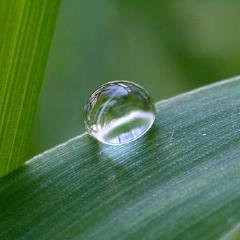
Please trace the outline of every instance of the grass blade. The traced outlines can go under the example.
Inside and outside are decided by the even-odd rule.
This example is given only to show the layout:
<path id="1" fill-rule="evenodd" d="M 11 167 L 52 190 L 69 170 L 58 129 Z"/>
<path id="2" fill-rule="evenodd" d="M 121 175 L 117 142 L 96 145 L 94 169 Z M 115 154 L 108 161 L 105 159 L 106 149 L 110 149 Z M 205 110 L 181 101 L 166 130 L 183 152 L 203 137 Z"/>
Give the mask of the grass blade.
<path id="1" fill-rule="evenodd" d="M 29 135 L 31 131 L 33 119 L 37 104 L 37 101 L 45 68 L 53 30 L 58 10 L 59 0 L 46 0 L 38 1 L 16 0 L 9 0 L 7 1 L 0 1 L 0 21 L 1 25 L 0 32 L 0 157 L 0 176 L 5 174 L 21 165 L 26 159 L 29 143 Z"/>
<path id="2" fill-rule="evenodd" d="M 238 227 L 240 218 L 240 77 L 205 87 L 171 99 L 162 101 L 157 104 L 157 116 L 155 125 L 149 133 L 137 141 L 130 144 L 117 147 L 101 145 L 85 134 L 56 147 L 32 159 L 24 166 L 0 180 L 0 239 L 7 239 L 121 239 L 162 239 L 166 240 L 179 239 L 227 239 L 239 235 Z"/>

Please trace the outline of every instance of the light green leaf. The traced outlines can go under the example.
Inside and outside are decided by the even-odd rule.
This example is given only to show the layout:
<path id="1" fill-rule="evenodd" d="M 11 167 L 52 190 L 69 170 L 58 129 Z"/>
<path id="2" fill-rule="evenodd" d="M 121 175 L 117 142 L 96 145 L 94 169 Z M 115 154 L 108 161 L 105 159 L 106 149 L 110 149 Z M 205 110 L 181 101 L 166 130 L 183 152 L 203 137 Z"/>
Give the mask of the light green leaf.
<path id="1" fill-rule="evenodd" d="M 240 218 L 240 78 L 235 78 L 166 100 L 157 103 L 157 118 L 154 126 L 148 134 L 133 143 L 117 147 L 102 145 L 85 134 L 56 147 L 32 159 L 23 167 L 5 177 L 0 180 L 0 239 L 92 239 L 161 239 L 165 240 L 176 239 L 188 240 L 203 239 L 230 239 L 239 235 L 238 227 Z"/>
<path id="2" fill-rule="evenodd" d="M 0 176 L 5 174 L 21 165 L 26 159 L 29 143 L 29 135 L 31 131 L 33 119 L 37 104 L 37 101 L 46 64 L 48 52 L 58 9 L 59 0 L 1 0 L 0 5 L 0 97 Z"/>

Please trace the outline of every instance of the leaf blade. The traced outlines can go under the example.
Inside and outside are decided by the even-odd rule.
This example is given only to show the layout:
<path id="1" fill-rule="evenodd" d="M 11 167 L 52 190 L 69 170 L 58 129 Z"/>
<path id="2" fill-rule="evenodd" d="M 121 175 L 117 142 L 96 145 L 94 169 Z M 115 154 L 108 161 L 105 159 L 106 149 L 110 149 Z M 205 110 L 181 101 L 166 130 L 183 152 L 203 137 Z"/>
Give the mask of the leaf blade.
<path id="1" fill-rule="evenodd" d="M 0 176 L 5 174 L 21 165 L 27 158 L 29 141 L 29 137 L 31 130 L 33 118 L 36 110 L 37 102 L 47 60 L 48 52 L 59 5 L 59 0 L 47 1 L 39 1 L 11 0 L 9 1 L 1 1 L 0 6 L 0 19 L 1 23 L 0 36 L 0 67 L 0 110 L 1 114 L 0 119 L 0 152 L 1 156 L 0 167 Z"/>
<path id="2" fill-rule="evenodd" d="M 159 239 L 217 239 L 227 235 L 238 225 L 240 218 L 240 194 L 238 190 L 240 182 L 240 133 L 240 100 L 239 96 L 240 78 L 220 83 L 167 100 L 162 101 L 157 104 L 157 118 L 153 129 L 144 137 L 131 144 L 118 147 L 100 145 L 85 134 L 69 141 L 34 158 L 22 168 L 5 177 L 0 180 L 0 196 L 1 216 L 0 221 L 1 237 L 39 239 Z"/>

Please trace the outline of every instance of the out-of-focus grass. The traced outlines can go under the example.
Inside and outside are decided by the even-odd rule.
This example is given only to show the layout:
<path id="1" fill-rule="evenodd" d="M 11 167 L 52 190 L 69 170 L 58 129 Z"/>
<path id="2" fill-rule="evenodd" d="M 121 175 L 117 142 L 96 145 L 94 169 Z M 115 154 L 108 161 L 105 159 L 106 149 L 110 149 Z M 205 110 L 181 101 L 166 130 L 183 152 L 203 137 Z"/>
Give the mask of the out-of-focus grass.
<path id="1" fill-rule="evenodd" d="M 96 0 L 63 0 L 59 19 L 53 43 L 46 75 L 32 137 L 32 155 L 52 146 L 83 131 L 83 125 L 82 114 L 83 106 L 90 93 L 98 85 L 109 80 L 120 79 L 126 79 L 135 81 L 144 86 L 151 94 L 156 101 L 158 100 L 216 80 L 239 74 L 239 66 L 240 52 L 239 43 L 240 39 L 239 16 L 240 1 L 225 1 L 214 0 L 198 1 L 187 0 L 179 1 L 151 1 L 104 0 L 100 1 Z"/>
<path id="2" fill-rule="evenodd" d="M 29 153 L 29 142 L 35 113 L 37 108 L 39 95 L 47 62 L 49 49 L 58 12 L 59 0 L 54 0 L 50 1 L 46 0 L 38 1 L 11 0 L 0 1 L 0 177 L 21 166 L 26 159 Z"/>

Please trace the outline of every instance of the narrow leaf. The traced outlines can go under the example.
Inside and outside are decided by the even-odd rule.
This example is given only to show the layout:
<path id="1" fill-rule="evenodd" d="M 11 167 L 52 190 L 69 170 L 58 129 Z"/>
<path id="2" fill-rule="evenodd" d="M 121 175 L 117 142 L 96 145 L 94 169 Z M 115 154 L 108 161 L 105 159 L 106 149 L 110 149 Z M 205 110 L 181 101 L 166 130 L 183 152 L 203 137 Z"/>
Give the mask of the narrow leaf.
<path id="1" fill-rule="evenodd" d="M 239 234 L 240 208 L 240 77 L 209 86 L 157 103 L 157 118 L 154 126 L 148 134 L 133 143 L 117 147 L 102 145 L 85 134 L 52 149 L 32 159 L 23 167 L 5 177 L 0 180 L 0 239 L 104 239 L 162 239 L 167 240 L 183 239 L 232 239 Z"/>
<path id="2" fill-rule="evenodd" d="M 29 135 L 31 131 L 33 119 L 37 104 L 38 97 L 46 63 L 49 48 L 58 8 L 59 0 L 43 0 L 39 1 L 19 0 L 0 1 L 0 96 L 0 176 L 5 174 L 21 165 L 26 159 L 29 143 Z"/>

